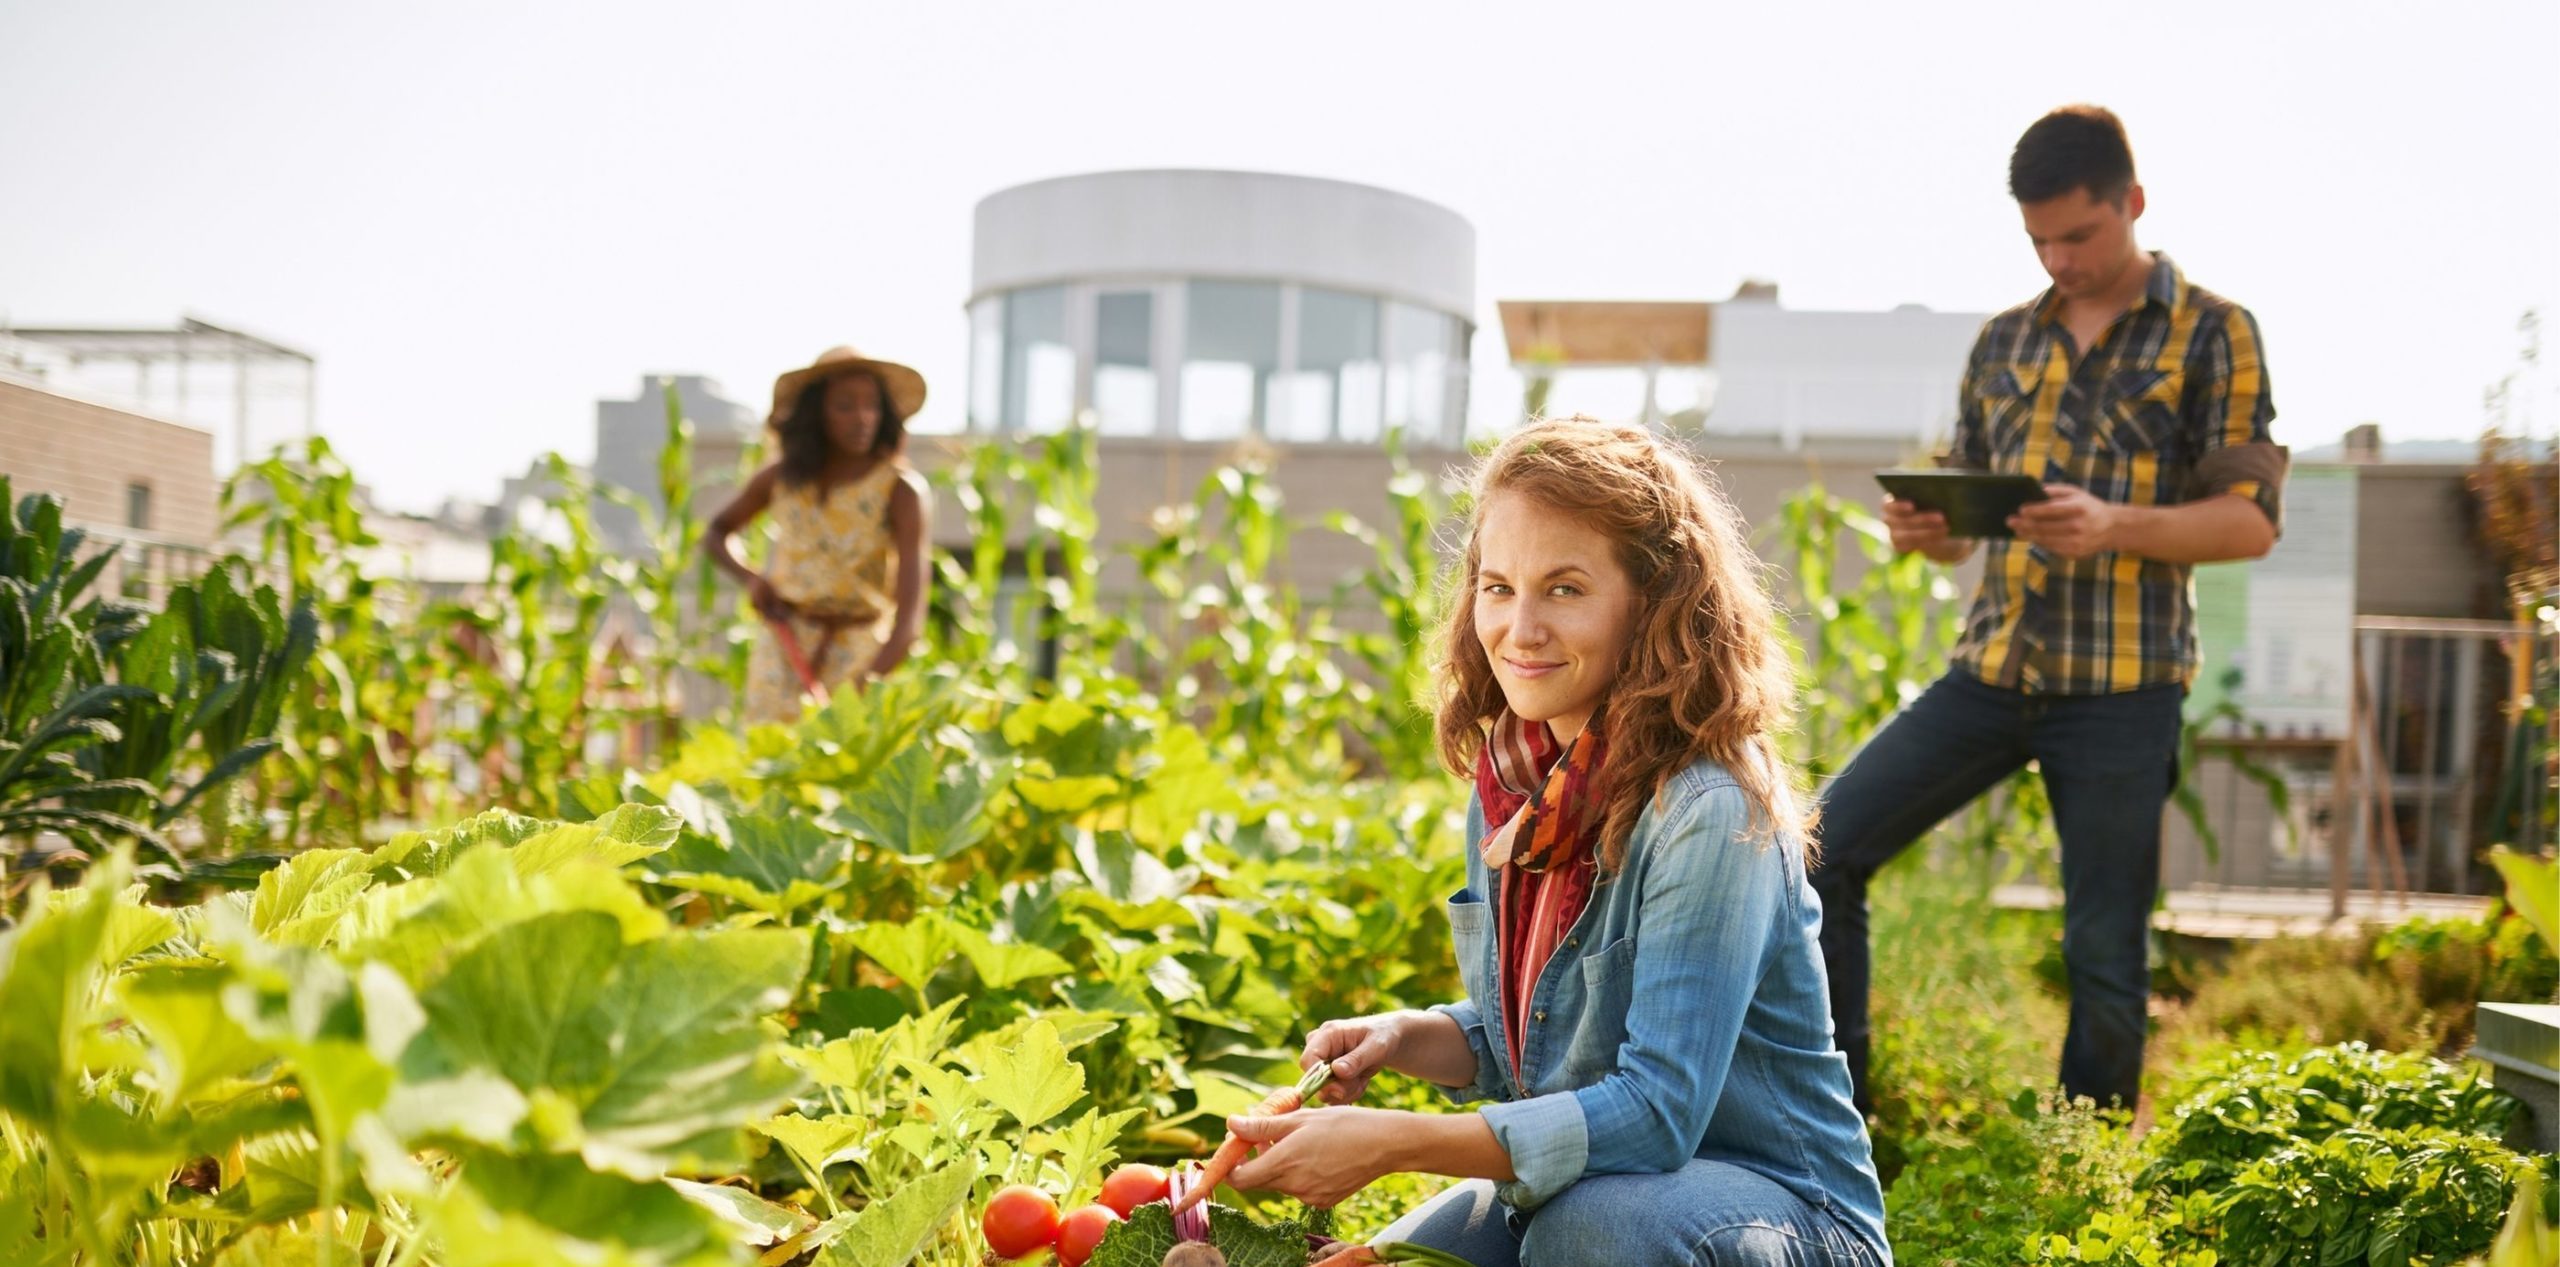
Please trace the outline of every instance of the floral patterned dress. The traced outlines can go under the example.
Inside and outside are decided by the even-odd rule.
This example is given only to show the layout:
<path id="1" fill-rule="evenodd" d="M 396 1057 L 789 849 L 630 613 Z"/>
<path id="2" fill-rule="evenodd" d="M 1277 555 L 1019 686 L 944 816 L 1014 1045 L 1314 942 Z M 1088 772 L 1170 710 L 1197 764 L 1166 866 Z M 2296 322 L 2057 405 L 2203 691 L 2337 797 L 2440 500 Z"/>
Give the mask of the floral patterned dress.
<path id="1" fill-rule="evenodd" d="M 868 674 L 895 617 L 895 547 L 888 516 L 889 500 L 905 468 L 895 462 L 882 462 L 859 478 L 841 485 L 775 483 L 770 506 L 776 533 L 767 573 L 774 590 L 797 609 L 789 623 L 821 686 L 830 691 Z M 754 722 L 788 722 L 800 717 L 803 684 L 776 639 L 769 634 L 754 644 L 748 670 L 747 717 Z"/>

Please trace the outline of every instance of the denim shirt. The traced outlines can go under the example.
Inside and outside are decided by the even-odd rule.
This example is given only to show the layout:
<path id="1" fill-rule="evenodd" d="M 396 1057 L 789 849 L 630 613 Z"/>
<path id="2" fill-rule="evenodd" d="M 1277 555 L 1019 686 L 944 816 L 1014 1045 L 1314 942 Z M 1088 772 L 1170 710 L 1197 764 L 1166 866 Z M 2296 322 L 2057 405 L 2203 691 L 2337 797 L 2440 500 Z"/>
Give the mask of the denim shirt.
<path id="1" fill-rule="evenodd" d="M 1476 846 L 1486 831 L 1480 804 L 1469 807 L 1467 887 L 1446 903 L 1467 999 L 1433 1008 L 1456 1020 L 1477 1060 L 1474 1084 L 1443 1089 L 1458 1103 L 1492 1100 L 1479 1110 L 1508 1154 L 1517 1178 L 1496 1190 L 1514 1210 L 1533 1210 L 1587 1174 L 1673 1172 L 1695 1157 L 1732 1163 L 1770 1178 L 1881 1250 L 1885 1243 L 1882 1196 L 1862 1116 L 1853 1105 L 1847 1062 L 1835 1047 L 1819 945 L 1820 905 L 1806 881 L 1801 840 L 1751 838 L 1747 797 L 1723 766 L 1701 759 L 1675 775 L 1638 821 L 1618 872 L 1605 874 L 1536 982 L 1517 1080 L 1509 1067 L 1487 870 Z"/>

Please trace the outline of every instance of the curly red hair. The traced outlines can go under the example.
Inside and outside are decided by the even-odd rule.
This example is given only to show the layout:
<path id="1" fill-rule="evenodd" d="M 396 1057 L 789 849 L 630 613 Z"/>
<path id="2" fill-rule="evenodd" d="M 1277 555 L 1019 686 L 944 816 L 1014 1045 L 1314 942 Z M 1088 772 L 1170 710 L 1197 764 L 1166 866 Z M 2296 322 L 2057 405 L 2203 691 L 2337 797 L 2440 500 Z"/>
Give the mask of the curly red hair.
<path id="1" fill-rule="evenodd" d="M 1440 635 L 1438 742 L 1444 764 L 1459 777 L 1471 777 L 1489 725 L 1506 705 L 1473 619 L 1483 511 L 1495 493 L 1515 493 L 1576 517 L 1609 538 L 1640 596 L 1634 635 L 1600 711 L 1608 741 L 1600 848 L 1603 867 L 1617 870 L 1638 818 L 1675 773 L 1703 756 L 1729 770 L 1753 806 L 1753 836 L 1765 841 L 1782 832 L 1800 835 L 1811 850 L 1812 813 L 1775 739 L 1792 723 L 1796 696 L 1793 668 L 1776 635 L 1776 616 L 1740 515 L 1707 474 L 1683 451 L 1643 429 L 1576 416 L 1532 421 L 1485 457 L 1474 472 L 1464 562 Z"/>

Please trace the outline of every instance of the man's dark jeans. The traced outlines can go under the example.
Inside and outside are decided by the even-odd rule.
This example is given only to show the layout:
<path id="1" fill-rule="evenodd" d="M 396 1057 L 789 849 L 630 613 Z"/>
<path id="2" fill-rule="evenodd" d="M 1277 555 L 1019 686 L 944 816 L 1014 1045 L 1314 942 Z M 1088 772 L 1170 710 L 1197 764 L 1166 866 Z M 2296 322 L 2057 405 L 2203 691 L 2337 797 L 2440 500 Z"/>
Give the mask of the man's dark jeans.
<path id="1" fill-rule="evenodd" d="M 2065 917 L 2063 951 L 2070 987 L 2069 1025 L 2059 1068 L 2066 1093 L 2131 1106 L 2138 1096 L 2146 1028 L 2148 923 L 2158 884 L 2161 820 L 2176 774 L 2184 687 L 2171 685 L 2097 697 L 2032 695 L 1986 684 L 1960 668 L 1941 678 L 1881 730 L 1822 795 L 1821 860 L 1812 880 L 1823 904 L 1822 938 L 1837 1042 L 1849 1058 L 1860 1107 L 1873 1109 L 1868 1073 L 1871 964 L 1866 887 L 1877 870 L 1935 825 L 2033 759 L 2046 783 L 2060 838 Z"/>

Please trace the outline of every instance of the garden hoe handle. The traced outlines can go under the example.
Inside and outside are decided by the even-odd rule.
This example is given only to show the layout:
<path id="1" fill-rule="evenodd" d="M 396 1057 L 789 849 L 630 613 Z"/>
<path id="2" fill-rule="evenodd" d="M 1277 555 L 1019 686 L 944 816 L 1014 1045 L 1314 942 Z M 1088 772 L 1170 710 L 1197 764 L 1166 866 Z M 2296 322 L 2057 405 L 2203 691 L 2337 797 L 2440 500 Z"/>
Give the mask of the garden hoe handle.
<path id="1" fill-rule="evenodd" d="M 767 617 L 766 623 L 781 650 L 786 661 L 802 685 L 805 696 L 822 703 L 826 700 L 827 694 L 818 677 L 788 618 Z"/>

